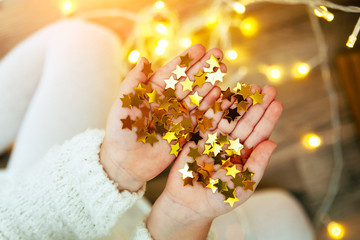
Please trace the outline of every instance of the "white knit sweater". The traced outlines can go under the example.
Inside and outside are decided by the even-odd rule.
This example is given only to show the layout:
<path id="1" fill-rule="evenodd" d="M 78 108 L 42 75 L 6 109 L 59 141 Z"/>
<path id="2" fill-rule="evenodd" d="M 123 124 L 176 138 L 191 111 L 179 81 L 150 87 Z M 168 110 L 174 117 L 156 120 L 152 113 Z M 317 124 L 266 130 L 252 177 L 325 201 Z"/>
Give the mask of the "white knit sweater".
<path id="1" fill-rule="evenodd" d="M 106 236 L 129 208 L 144 194 L 145 186 L 136 193 L 125 191 L 119 192 L 115 184 L 107 176 L 99 162 L 100 145 L 103 140 L 104 130 L 88 130 L 76 136 L 62 145 L 53 147 L 39 163 L 25 172 L 14 174 L 1 183 L 0 192 L 0 239 L 93 239 Z M 142 221 L 133 233 L 135 239 L 151 239 L 150 235 Z"/>

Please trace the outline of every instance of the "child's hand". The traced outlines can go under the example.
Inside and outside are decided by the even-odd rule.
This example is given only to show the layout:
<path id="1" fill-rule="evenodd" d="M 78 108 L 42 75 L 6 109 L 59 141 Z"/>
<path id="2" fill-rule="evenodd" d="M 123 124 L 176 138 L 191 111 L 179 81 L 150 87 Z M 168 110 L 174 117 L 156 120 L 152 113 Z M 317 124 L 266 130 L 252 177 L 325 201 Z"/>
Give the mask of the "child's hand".
<path id="1" fill-rule="evenodd" d="M 101 147 L 100 158 L 105 170 L 111 178 L 119 184 L 119 188 L 134 191 L 138 190 L 145 182 L 153 178 L 163 171 L 176 157 L 169 154 L 171 149 L 167 141 L 157 137 L 159 141 L 152 145 L 148 143 L 137 142 L 137 135 L 135 130 L 123 129 L 123 122 L 119 119 L 126 119 L 128 115 L 133 120 L 143 117 L 140 109 L 134 108 L 130 109 L 123 106 L 121 99 L 123 95 L 132 93 L 139 83 L 150 84 L 159 94 L 163 93 L 165 86 L 164 80 L 168 79 L 172 74 L 172 72 L 180 62 L 180 57 L 177 57 L 166 65 L 158 70 L 148 79 L 143 71 L 144 67 L 148 62 L 145 58 L 141 58 L 133 70 L 131 70 L 121 85 L 119 93 L 113 105 L 108 118 L 104 141 Z M 194 45 L 179 56 L 184 56 L 187 52 L 192 60 L 187 71 L 188 75 L 195 75 L 199 69 L 210 56 L 212 54 L 216 57 L 222 57 L 221 51 L 216 49 L 210 51 L 205 55 L 205 48 L 201 45 Z M 200 96 L 205 96 L 214 87 L 209 83 L 203 85 L 202 89 L 198 92 Z M 179 101 L 186 97 L 187 93 L 182 91 L 177 83 L 176 95 Z M 209 98 L 204 98 L 204 102 Z"/>
<path id="2" fill-rule="evenodd" d="M 188 156 L 190 147 L 196 148 L 194 141 L 186 145 L 181 153 L 176 160 L 170 172 L 165 190 L 155 204 L 148 220 L 148 227 L 152 236 L 156 239 L 204 239 L 210 227 L 212 220 L 216 217 L 226 213 L 233 209 L 228 203 L 224 203 L 224 196 L 216 191 L 215 195 L 210 188 L 205 188 L 194 180 L 193 186 L 185 186 L 179 171 L 188 162 L 193 162 L 192 158 Z M 247 167 L 253 173 L 252 180 L 256 182 L 255 188 L 262 177 L 271 155 L 277 145 L 273 142 L 268 140 L 273 129 L 282 112 L 282 105 L 280 101 L 275 100 L 276 94 L 275 88 L 271 86 L 265 86 L 261 93 L 264 94 L 263 104 L 257 104 L 250 107 L 248 111 L 237 121 L 229 123 L 224 119 L 222 119 L 223 112 L 218 112 L 214 115 L 212 110 L 208 110 L 205 115 L 206 116 L 213 119 L 213 125 L 218 127 L 217 128 L 207 132 L 203 136 L 204 140 L 198 144 L 200 153 L 204 150 L 203 146 L 207 138 L 207 134 L 217 132 L 224 134 L 228 134 L 234 139 L 239 138 L 247 149 L 255 147 L 250 157 L 244 167 L 244 171 Z M 236 196 L 239 200 L 234 205 L 234 207 L 238 206 L 248 199 L 254 192 L 238 187 L 236 189 Z M 229 181 L 228 187 L 233 188 L 233 182 L 230 181 L 230 176 L 225 176 L 226 171 L 222 168 L 211 177 L 214 179 L 220 178 L 224 181 Z M 212 161 L 203 155 L 197 159 L 199 164 Z M 223 107 L 228 108 L 232 103 L 228 101 L 223 102 Z M 253 85 L 252 92 L 261 90 L 259 86 Z M 219 97 L 214 95 L 212 101 Z M 252 101 L 249 97 L 247 101 Z"/>

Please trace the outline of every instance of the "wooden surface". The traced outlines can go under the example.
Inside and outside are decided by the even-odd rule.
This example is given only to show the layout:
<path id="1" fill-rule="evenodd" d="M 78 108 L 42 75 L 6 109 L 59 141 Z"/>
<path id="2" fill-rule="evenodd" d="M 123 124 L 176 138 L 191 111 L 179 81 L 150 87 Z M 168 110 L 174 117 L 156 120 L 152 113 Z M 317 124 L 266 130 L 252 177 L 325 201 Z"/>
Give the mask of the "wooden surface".
<path id="1" fill-rule="evenodd" d="M 306 79 L 294 80 L 289 74 L 285 74 L 284 80 L 276 85 L 278 90 L 278 98 L 283 102 L 284 111 L 271 139 L 278 143 L 278 147 L 273 156 L 260 187 L 281 187 L 289 190 L 299 199 L 311 218 L 320 204 L 327 190 L 333 166 L 332 141 L 332 131 L 330 119 L 329 100 L 321 76 L 319 67 L 315 67 Z M 247 14 L 254 16 L 259 20 L 260 30 L 258 35 L 249 39 L 243 37 L 239 32 L 233 31 L 233 43 L 242 48 L 244 57 L 240 64 L 248 69 L 248 73 L 243 80 L 249 83 L 256 83 L 262 86 L 269 83 L 265 77 L 258 70 L 259 64 L 281 64 L 288 70 L 296 61 L 309 61 L 317 52 L 314 36 L 311 30 L 306 8 L 299 5 L 292 6 L 273 4 L 257 4 L 248 9 Z M 336 69 L 334 60 L 337 55 L 354 51 L 359 48 L 359 42 L 354 50 L 350 50 L 345 47 L 345 43 L 357 20 L 357 16 L 352 14 L 345 14 L 334 10 L 335 20 L 331 23 L 321 20 L 321 24 L 325 32 L 329 50 L 333 81 L 340 101 L 341 131 L 341 143 L 344 155 L 344 166 L 340 190 L 330 214 L 336 220 L 353 226 L 346 239 L 355 239 L 360 234 L 360 230 L 356 230 L 354 223 L 360 220 L 360 162 L 359 138 L 356 133 L 356 127 L 353 115 L 348 104 L 349 99 L 344 94 L 344 86 Z M 56 1 L 36 0 L 5 0 L 0 8 L 0 58 L 25 37 L 49 23 L 61 18 Z M 152 2 L 143 0 L 135 1 L 92 1 L 81 0 L 78 5 L 79 12 L 85 12 L 92 9 L 108 7 L 119 7 L 135 11 Z M 173 1 L 167 1 L 171 7 L 177 8 L 180 16 L 184 17 L 197 13 L 205 1 Z M 310 151 L 302 146 L 301 141 L 302 136 L 309 132 L 314 132 L 321 136 L 323 143 L 318 149 Z M 164 174 L 148 184 L 147 198 L 154 200 L 160 194 L 166 178 Z M 132 26 L 119 19 L 113 20 L 103 20 L 102 23 L 113 29 L 122 37 L 126 37 L 126 33 Z M 230 76 L 240 65 L 228 62 Z M 229 86 L 234 84 L 234 79 L 228 82 Z M 319 239 L 326 239 L 325 235 L 319 235 Z M 345 4 L 357 1 L 341 1 Z M 355 83 L 359 83 L 360 79 L 356 77 Z"/>

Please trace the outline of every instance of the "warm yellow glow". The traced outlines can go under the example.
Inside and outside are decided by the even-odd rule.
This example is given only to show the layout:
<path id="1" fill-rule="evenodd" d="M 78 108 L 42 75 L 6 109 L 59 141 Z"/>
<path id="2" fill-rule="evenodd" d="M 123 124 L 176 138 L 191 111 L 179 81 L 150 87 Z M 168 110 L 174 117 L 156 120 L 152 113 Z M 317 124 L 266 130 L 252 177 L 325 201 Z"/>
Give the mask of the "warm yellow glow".
<path id="1" fill-rule="evenodd" d="M 234 3 L 233 7 L 235 11 L 241 14 L 245 12 L 246 8 L 245 10 L 245 6 L 238 2 Z"/>
<path id="2" fill-rule="evenodd" d="M 357 37 L 353 35 L 350 35 L 346 44 L 347 47 L 349 48 L 353 48 L 355 43 L 357 39 Z"/>
<path id="3" fill-rule="evenodd" d="M 307 76 L 310 70 L 310 68 L 309 64 L 305 63 L 297 63 L 294 65 L 293 72 L 293 77 L 298 78 L 298 79 L 303 78 Z"/>
<path id="4" fill-rule="evenodd" d="M 229 50 L 227 53 L 227 58 L 230 60 L 235 60 L 238 56 L 237 52 L 234 50 Z"/>
<path id="5" fill-rule="evenodd" d="M 157 31 L 162 34 L 166 34 L 168 30 L 166 26 L 163 24 L 158 24 L 156 28 Z"/>
<path id="6" fill-rule="evenodd" d="M 321 144 L 321 138 L 317 135 L 313 133 L 307 133 L 303 138 L 303 145 L 308 148 L 313 149 L 319 147 Z"/>
<path id="7" fill-rule="evenodd" d="M 159 9 L 163 9 L 165 7 L 165 3 L 162 1 L 157 1 L 155 4 L 155 8 Z"/>
<path id="8" fill-rule="evenodd" d="M 241 22 L 240 29 L 243 34 L 244 35 L 248 37 L 252 37 L 253 36 L 257 33 L 259 29 L 259 25 L 257 20 L 256 19 L 252 17 L 247 17 L 249 18 L 246 18 Z"/>
<path id="9" fill-rule="evenodd" d="M 167 49 L 159 46 L 157 46 L 155 50 L 156 54 L 160 55 L 160 56 L 165 54 L 166 50 Z"/>
<path id="10" fill-rule="evenodd" d="M 157 46 L 160 48 L 162 48 L 166 49 L 167 48 L 169 44 L 167 40 L 165 39 L 161 39 L 157 42 Z"/>
<path id="11" fill-rule="evenodd" d="M 134 51 L 131 51 L 128 57 L 129 62 L 134 63 L 135 63 L 139 60 L 140 56 L 140 52 L 136 50 L 132 50 Z"/>
<path id="12" fill-rule="evenodd" d="M 219 16 L 215 15 L 211 15 L 207 20 L 207 25 L 208 27 L 212 27 L 216 25 L 217 24 L 219 20 Z"/>
<path id="13" fill-rule="evenodd" d="M 75 5 L 73 1 L 71 0 L 63 0 L 61 5 L 61 9 L 63 13 L 67 15 L 72 14 L 75 10 Z"/>
<path id="14" fill-rule="evenodd" d="M 332 239 L 341 239 L 343 238 L 345 234 L 345 230 L 343 226 L 340 224 L 336 222 L 330 222 L 327 226 L 328 233 L 329 235 Z"/>
<path id="15" fill-rule="evenodd" d="M 334 19 L 334 15 L 330 12 L 328 10 L 325 6 L 320 6 L 319 8 L 315 8 L 314 10 L 314 14 L 319 17 L 323 17 L 325 19 L 330 22 Z"/>
<path id="16" fill-rule="evenodd" d="M 192 44 L 192 42 L 190 38 L 181 38 L 179 41 L 180 46 L 186 48 L 191 46 Z"/>
<path id="17" fill-rule="evenodd" d="M 281 67 L 276 65 L 271 65 L 273 66 L 268 66 L 262 67 L 262 69 L 261 71 L 265 74 L 269 81 L 273 82 L 274 83 L 280 82 L 282 75 L 282 69 Z"/>

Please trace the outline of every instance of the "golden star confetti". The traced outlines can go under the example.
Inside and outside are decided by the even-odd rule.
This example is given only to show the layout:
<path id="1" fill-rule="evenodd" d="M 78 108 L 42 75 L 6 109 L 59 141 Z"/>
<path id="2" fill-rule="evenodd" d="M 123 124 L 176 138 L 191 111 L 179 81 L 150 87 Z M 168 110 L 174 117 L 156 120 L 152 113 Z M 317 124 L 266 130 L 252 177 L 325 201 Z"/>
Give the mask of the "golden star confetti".
<path id="1" fill-rule="evenodd" d="M 209 188 L 214 194 L 221 193 L 224 197 L 224 202 L 232 206 L 238 201 L 235 188 L 240 187 L 244 189 L 253 191 L 256 182 L 252 180 L 253 173 L 247 168 L 243 171 L 237 169 L 243 169 L 253 149 L 245 149 L 238 138 L 234 139 L 230 136 L 221 132 L 213 132 L 213 119 L 205 116 L 207 110 L 199 110 L 198 107 L 203 98 L 199 94 L 197 89 L 202 87 L 205 83 L 215 85 L 218 81 L 222 82 L 226 74 L 221 72 L 219 59 L 212 55 L 206 62 L 210 67 L 205 67 L 193 76 L 187 76 L 187 71 L 193 59 L 187 54 L 180 57 L 180 63 L 173 69 L 172 74 L 168 79 L 164 79 L 165 89 L 161 91 L 153 89 L 151 84 L 140 83 L 135 87 L 133 93 L 125 94 L 120 97 L 123 108 L 140 110 L 141 115 L 130 117 L 130 114 L 120 119 L 123 131 L 133 131 L 136 135 L 138 144 L 148 144 L 152 146 L 159 141 L 167 142 L 170 147 L 169 155 L 176 158 L 182 150 L 185 144 L 191 142 L 197 146 L 190 147 L 187 156 L 194 161 L 185 163 L 184 168 L 179 169 L 184 186 L 192 186 L 199 183 L 205 188 Z M 231 123 L 242 117 L 251 106 L 246 99 L 250 97 L 254 105 L 261 104 L 264 96 L 257 91 L 252 94 L 250 85 L 243 83 L 238 83 L 233 90 L 229 88 L 221 92 L 221 97 L 209 107 L 214 113 L 223 112 L 222 118 Z M 189 91 L 190 104 L 196 105 L 192 112 L 185 101 L 178 100 L 175 91 L 181 84 L 182 92 Z M 224 169 L 234 184 L 234 189 L 228 188 L 227 181 L 223 181 L 219 178 L 214 179 L 213 175 L 220 169 Z M 145 64 L 142 71 L 146 75 L 152 74 L 151 64 Z M 234 103 L 233 107 L 225 109 L 221 108 L 223 101 L 230 101 Z M 200 157 L 201 164 L 197 163 Z M 186 80 L 177 81 L 182 78 Z"/>

